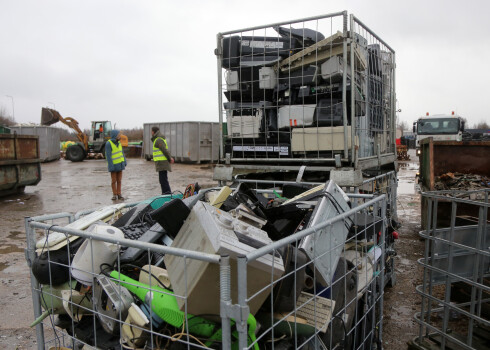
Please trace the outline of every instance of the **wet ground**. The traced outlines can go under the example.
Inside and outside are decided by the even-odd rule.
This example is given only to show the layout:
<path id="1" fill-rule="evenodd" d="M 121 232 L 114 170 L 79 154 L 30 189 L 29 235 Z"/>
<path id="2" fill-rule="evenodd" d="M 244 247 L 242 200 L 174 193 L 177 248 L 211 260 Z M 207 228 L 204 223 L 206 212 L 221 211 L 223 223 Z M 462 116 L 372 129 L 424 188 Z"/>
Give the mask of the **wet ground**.
<path id="1" fill-rule="evenodd" d="M 0 349 L 35 349 L 36 332 L 28 327 L 33 320 L 33 314 L 30 284 L 30 276 L 24 254 L 26 243 L 24 217 L 68 211 L 74 213 L 81 210 L 112 204 L 110 178 L 105 160 L 89 160 L 78 164 L 63 160 L 53 162 L 42 164 L 42 180 L 37 186 L 27 187 L 24 194 L 5 197 L 0 197 L 0 221 L 2 225 L 0 232 L 0 297 Z M 122 193 L 127 202 L 135 202 L 160 194 L 161 192 L 156 171 L 153 163 L 142 159 L 128 159 L 128 168 L 123 172 Z M 173 170 L 169 175 L 169 180 L 172 190 L 184 191 L 187 184 L 198 182 L 203 187 L 209 187 L 216 184 L 212 179 L 212 168 L 209 164 L 193 165 L 173 164 Z"/>
<path id="2" fill-rule="evenodd" d="M 35 331 L 28 327 L 33 318 L 29 271 L 24 257 L 25 239 L 24 217 L 68 211 L 74 213 L 79 210 L 98 207 L 111 204 L 110 176 L 107 171 L 105 160 L 93 160 L 76 163 L 61 160 L 56 162 L 42 164 L 42 180 L 36 187 L 27 187 L 25 194 L 0 198 L 0 220 L 3 225 L 0 235 L 0 311 L 0 349 L 37 349 Z M 413 314 L 417 311 L 419 298 L 415 295 L 415 286 L 420 283 L 421 273 L 415 261 L 423 256 L 423 243 L 417 238 L 420 227 L 420 197 L 415 191 L 415 174 L 418 168 L 418 163 L 414 161 L 400 162 L 398 200 L 398 215 L 403 226 L 400 230 L 400 238 L 397 244 L 398 255 L 396 259 L 397 283 L 393 288 L 387 290 L 385 296 L 385 318 L 383 334 L 384 349 L 406 349 L 406 342 L 416 335 L 417 329 L 413 320 Z M 153 163 L 140 159 L 129 159 L 127 169 L 123 172 L 122 193 L 130 203 L 160 194 L 158 179 Z M 187 184 L 198 182 L 203 188 L 217 184 L 212 179 L 212 168 L 208 165 L 193 165 L 173 164 L 174 171 L 169 174 L 169 179 L 172 189 L 183 191 Z M 416 156 L 411 154 L 412 160 Z"/>
<path id="3" fill-rule="evenodd" d="M 420 196 L 416 189 L 415 177 L 418 170 L 418 161 L 413 150 L 409 150 L 411 161 L 399 161 L 398 181 L 398 195 L 397 200 L 398 218 L 403 226 L 398 230 L 400 239 L 396 243 L 397 256 L 395 261 L 396 279 L 396 285 L 385 290 L 384 308 L 383 341 L 385 349 L 406 349 L 408 341 L 412 340 L 418 333 L 418 327 L 413 319 L 413 315 L 420 310 L 420 299 L 415 289 L 422 281 L 422 271 L 416 261 L 423 257 L 424 243 L 419 239 L 420 223 Z"/>

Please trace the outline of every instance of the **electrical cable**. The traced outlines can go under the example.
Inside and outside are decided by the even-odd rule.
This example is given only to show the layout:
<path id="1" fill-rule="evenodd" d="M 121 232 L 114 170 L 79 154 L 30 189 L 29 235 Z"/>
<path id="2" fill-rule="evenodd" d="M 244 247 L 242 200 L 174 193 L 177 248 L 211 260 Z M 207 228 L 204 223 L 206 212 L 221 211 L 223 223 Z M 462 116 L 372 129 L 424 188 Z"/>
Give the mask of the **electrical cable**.
<path id="1" fill-rule="evenodd" d="M 187 335 L 188 337 L 193 339 L 197 341 L 198 343 L 204 347 L 208 347 L 197 338 L 189 333 L 185 332 L 185 329 L 186 321 L 184 318 L 184 322 L 183 322 L 181 331 L 178 333 L 173 334 L 170 339 L 175 342 L 176 341 L 180 340 L 183 336 Z"/>

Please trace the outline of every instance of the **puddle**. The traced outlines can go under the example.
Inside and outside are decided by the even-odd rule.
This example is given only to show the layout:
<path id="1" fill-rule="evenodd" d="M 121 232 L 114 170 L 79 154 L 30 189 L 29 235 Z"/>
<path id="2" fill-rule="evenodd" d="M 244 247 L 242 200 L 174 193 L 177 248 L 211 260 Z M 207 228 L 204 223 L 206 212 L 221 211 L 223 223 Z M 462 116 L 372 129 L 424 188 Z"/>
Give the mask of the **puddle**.
<path id="1" fill-rule="evenodd" d="M 415 194 L 416 192 L 415 185 L 415 181 L 413 180 L 402 179 L 400 178 L 398 182 L 397 194 L 402 195 L 411 194 Z"/>
<path id="2" fill-rule="evenodd" d="M 396 306 L 395 309 L 399 315 L 409 316 L 413 314 L 413 312 L 412 307 L 406 306 Z"/>
<path id="3" fill-rule="evenodd" d="M 11 231 L 7 237 L 8 238 L 16 240 L 22 240 L 22 241 L 26 239 L 25 234 L 24 232 L 18 231 Z"/>
<path id="4" fill-rule="evenodd" d="M 412 263 L 411 261 L 405 258 L 399 258 L 399 263 L 403 265 L 411 265 Z"/>
<path id="5" fill-rule="evenodd" d="M 0 254 L 7 254 L 20 252 L 24 252 L 24 249 L 12 244 L 6 244 L 8 245 L 3 245 L 1 249 L 0 247 Z"/>
<path id="6" fill-rule="evenodd" d="M 108 172 L 107 168 L 96 168 L 92 170 L 92 173 L 108 173 Z"/>

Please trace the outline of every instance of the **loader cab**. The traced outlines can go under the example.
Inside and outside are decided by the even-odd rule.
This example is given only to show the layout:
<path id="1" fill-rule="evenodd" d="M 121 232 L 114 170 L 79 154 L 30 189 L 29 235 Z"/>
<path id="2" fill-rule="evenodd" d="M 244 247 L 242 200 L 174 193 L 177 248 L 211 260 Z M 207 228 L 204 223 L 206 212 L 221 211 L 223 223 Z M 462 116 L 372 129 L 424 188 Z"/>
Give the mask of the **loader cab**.
<path id="1" fill-rule="evenodd" d="M 93 143 L 94 142 L 104 142 L 109 139 L 110 139 L 110 133 L 112 129 L 112 126 L 110 121 L 93 121 L 92 123 L 90 135 L 89 140 L 89 142 Z"/>

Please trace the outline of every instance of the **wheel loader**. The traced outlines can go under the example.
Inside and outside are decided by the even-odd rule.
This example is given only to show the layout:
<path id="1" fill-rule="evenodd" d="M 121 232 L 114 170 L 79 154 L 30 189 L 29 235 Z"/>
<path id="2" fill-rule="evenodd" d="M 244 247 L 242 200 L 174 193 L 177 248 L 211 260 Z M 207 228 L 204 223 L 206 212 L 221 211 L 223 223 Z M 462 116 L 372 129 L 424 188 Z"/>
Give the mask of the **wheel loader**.
<path id="1" fill-rule="evenodd" d="M 41 125 L 49 126 L 58 122 L 61 122 L 74 130 L 79 141 L 75 144 L 69 146 L 66 150 L 65 158 L 73 162 L 79 162 L 84 160 L 84 159 L 98 155 L 105 157 L 105 144 L 110 138 L 110 133 L 112 129 L 112 125 L 110 121 L 92 121 L 91 124 L 90 135 L 87 135 L 80 129 L 78 121 L 70 117 L 63 118 L 58 111 L 48 108 L 42 108 Z M 121 139 L 120 141 L 123 147 L 128 147 L 128 140 L 127 136 L 121 134 Z"/>

